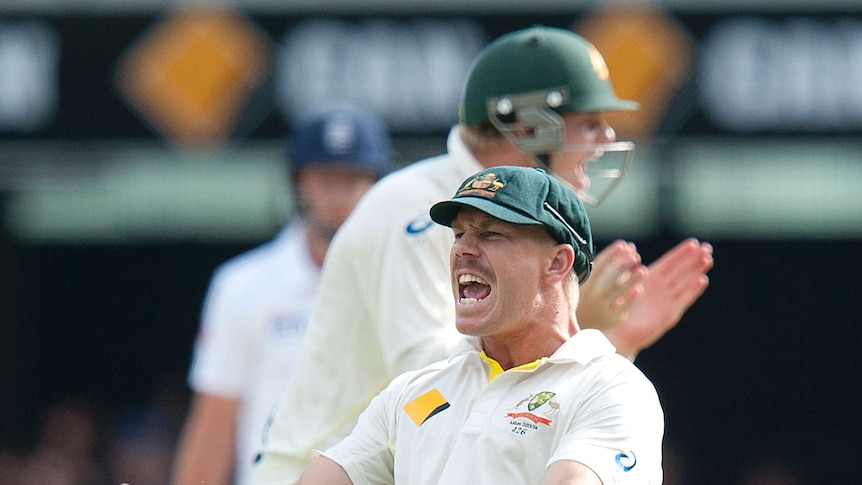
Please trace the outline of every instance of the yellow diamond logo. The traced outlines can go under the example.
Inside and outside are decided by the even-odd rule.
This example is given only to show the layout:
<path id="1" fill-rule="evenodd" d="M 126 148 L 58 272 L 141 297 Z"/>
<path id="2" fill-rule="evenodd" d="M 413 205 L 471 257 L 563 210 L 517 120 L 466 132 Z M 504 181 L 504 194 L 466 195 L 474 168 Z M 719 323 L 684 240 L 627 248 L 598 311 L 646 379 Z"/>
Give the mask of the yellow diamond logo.
<path id="1" fill-rule="evenodd" d="M 618 97 L 639 102 L 642 108 L 636 112 L 608 113 L 608 121 L 622 137 L 649 137 L 655 132 L 673 96 L 691 74 L 694 52 L 694 43 L 691 37 L 675 19 L 658 9 L 625 7 L 599 9 L 587 15 L 572 29 L 591 42 L 604 56 L 610 75 L 611 82 Z"/>
<path id="2" fill-rule="evenodd" d="M 161 134 L 180 146 L 208 146 L 220 144 L 229 136 L 248 98 L 268 73 L 270 61 L 270 44 L 268 38 L 246 17 L 236 11 L 224 9 L 187 9 L 174 12 L 137 40 L 119 63 L 116 79 L 118 89 L 132 107 Z"/>

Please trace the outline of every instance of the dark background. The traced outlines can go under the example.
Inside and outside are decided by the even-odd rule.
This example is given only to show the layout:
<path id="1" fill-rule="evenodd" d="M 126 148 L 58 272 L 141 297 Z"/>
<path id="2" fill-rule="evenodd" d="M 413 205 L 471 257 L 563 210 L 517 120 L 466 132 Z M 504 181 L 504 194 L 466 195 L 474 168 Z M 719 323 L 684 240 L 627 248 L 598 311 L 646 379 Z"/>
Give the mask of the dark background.
<path id="1" fill-rule="evenodd" d="M 48 24 L 63 39 L 60 63 L 60 95 L 58 115 L 52 122 L 36 131 L 0 131 L 0 139 L 23 140 L 151 139 L 159 136 L 128 105 L 120 101 L 113 77 L 118 61 L 135 42 L 145 35 L 158 19 L 150 15 L 126 15 L 111 16 L 58 15 L 43 15 L 35 18 Z M 827 26 L 834 26 L 844 22 L 858 22 L 862 16 L 858 12 L 789 10 L 776 12 L 768 9 L 729 13 L 719 8 L 718 12 L 668 12 L 695 43 L 700 43 L 713 26 L 720 22 L 738 17 L 765 20 L 785 25 L 801 18 L 818 21 Z M 479 23 L 489 41 L 510 31 L 538 24 L 563 28 L 569 28 L 586 14 L 585 10 L 574 8 L 568 14 L 497 14 L 477 13 L 466 17 Z M 674 117 L 674 126 L 665 127 L 658 135 L 710 136 L 728 134 L 724 128 L 713 123 L 693 98 L 695 78 L 679 88 L 678 97 L 668 111 L 684 111 L 683 121 Z M 285 119 L 278 109 L 274 108 L 262 115 L 254 127 L 238 126 L 233 141 L 281 138 L 286 127 Z M 288 29 L 315 16 L 254 15 L 249 17 L 276 45 Z M 381 19 L 408 24 L 424 17 L 420 14 L 409 13 L 400 15 L 365 16 L 361 15 L 324 17 L 358 23 Z M 780 128 L 744 132 L 745 136 L 788 135 L 788 130 Z M 858 124 L 834 127 L 829 134 L 860 134 Z M 429 135 L 445 136 L 447 127 L 431 133 L 396 132 L 396 136 Z M 10 15 L 0 19 L 12 23 L 32 20 L 32 16 Z M 442 20 L 466 18 L 460 11 L 456 16 L 436 13 L 430 18 Z M 264 90 L 276 89 L 271 85 L 265 85 Z"/>

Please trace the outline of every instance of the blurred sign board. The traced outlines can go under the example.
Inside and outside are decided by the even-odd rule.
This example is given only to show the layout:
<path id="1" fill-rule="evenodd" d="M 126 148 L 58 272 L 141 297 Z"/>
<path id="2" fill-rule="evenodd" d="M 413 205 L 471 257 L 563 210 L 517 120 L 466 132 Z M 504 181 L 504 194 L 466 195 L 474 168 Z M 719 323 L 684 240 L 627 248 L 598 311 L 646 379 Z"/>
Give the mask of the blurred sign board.
<path id="1" fill-rule="evenodd" d="M 196 10 L 178 10 L 159 22 L 135 42 L 120 61 L 116 74 L 116 85 L 123 97 L 158 133 L 179 145 L 210 146 L 223 144 L 269 68 L 270 51 L 268 39 L 246 18 L 234 9 L 208 8 Z"/>
<path id="2" fill-rule="evenodd" d="M 621 22 L 613 36 L 603 35 L 594 41 L 607 53 L 612 76 L 622 90 L 642 97 L 655 135 L 704 135 L 861 134 L 862 126 L 862 13 L 835 14 L 798 12 L 739 14 L 669 10 L 651 13 L 652 37 L 642 24 Z M 443 135 L 457 119 L 457 102 L 469 64 L 483 44 L 506 32 L 538 23 L 582 30 L 585 37 L 595 36 L 603 12 L 586 10 L 570 15 L 487 14 L 420 16 L 359 15 L 323 18 L 295 15 L 263 14 L 246 16 L 251 30 L 258 33 L 272 49 L 273 63 L 267 71 L 250 64 L 230 72 L 256 76 L 254 91 L 234 95 L 245 104 L 219 125 L 226 138 L 280 138 L 297 111 L 308 105 L 343 98 L 357 100 L 383 113 L 396 135 Z M 117 72 L 143 39 L 172 21 L 170 10 L 160 16 L 123 14 L 96 16 L 43 14 L 37 17 L 0 16 L 0 139 L 157 139 L 171 136 L 124 100 L 123 87 L 116 82 Z M 628 64 L 641 66 L 640 78 L 623 71 Z M 649 92 L 649 85 L 659 79 L 662 92 Z M 650 49 L 648 53 L 631 53 L 634 47 Z M 213 69 L 212 60 L 197 68 Z M 623 60 L 620 68 L 612 67 L 615 60 Z M 614 37 L 622 42 L 615 52 Z"/>

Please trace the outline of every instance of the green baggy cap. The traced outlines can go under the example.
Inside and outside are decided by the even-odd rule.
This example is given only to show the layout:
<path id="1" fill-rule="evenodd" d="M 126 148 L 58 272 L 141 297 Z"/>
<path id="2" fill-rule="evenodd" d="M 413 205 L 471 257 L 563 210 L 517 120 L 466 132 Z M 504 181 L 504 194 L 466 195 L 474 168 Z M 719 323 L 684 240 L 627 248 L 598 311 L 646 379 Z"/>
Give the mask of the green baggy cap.
<path id="1" fill-rule="evenodd" d="M 555 177 L 541 169 L 511 166 L 497 166 L 477 173 L 463 182 L 452 199 L 436 203 L 430 208 L 430 216 L 434 222 L 449 227 L 461 208 L 472 207 L 500 220 L 515 224 L 542 225 L 553 239 L 560 243 L 572 245 L 577 256 L 573 268 L 583 282 L 589 274 L 594 259 L 591 229 L 585 208 L 575 193 Z"/>

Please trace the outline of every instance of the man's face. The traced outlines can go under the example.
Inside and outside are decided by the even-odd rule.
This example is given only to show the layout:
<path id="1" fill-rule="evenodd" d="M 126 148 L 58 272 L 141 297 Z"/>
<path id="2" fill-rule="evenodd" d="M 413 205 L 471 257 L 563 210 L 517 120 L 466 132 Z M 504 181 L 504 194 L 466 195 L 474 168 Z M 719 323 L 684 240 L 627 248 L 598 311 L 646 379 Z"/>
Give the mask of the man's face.
<path id="1" fill-rule="evenodd" d="M 549 108 L 536 110 L 522 107 L 512 119 L 490 116 L 491 124 L 522 152 L 522 158 L 507 159 L 507 163 L 515 165 L 548 167 L 574 190 L 585 204 L 596 206 L 605 198 L 627 172 L 634 147 L 633 142 L 615 142 L 616 134 L 601 112 L 566 113 L 561 115 Z M 557 150 L 550 153 L 548 158 L 538 161 L 536 154 L 547 154 L 549 150 Z"/>
<path id="2" fill-rule="evenodd" d="M 368 173 L 346 165 L 332 164 L 313 165 L 302 168 L 297 175 L 295 188 L 303 212 L 303 216 L 311 229 L 323 236 L 331 237 L 349 215 L 359 200 L 375 182 L 375 178 Z"/>
<path id="3" fill-rule="evenodd" d="M 511 336 L 526 331 L 525 322 L 533 322 L 532 316 L 540 305 L 539 295 L 542 271 L 553 257 L 556 242 L 550 237 L 541 225 L 526 225 L 506 223 L 474 208 L 461 208 L 451 225 L 456 239 L 450 254 L 450 264 L 452 283 L 456 304 L 456 327 L 463 334 L 474 336 Z"/>
<path id="4" fill-rule="evenodd" d="M 563 117 L 565 125 L 565 138 L 563 151 L 553 153 L 550 158 L 550 166 L 553 172 L 571 185 L 579 194 L 587 191 L 592 187 L 592 182 L 587 170 L 587 165 L 601 157 L 604 153 L 601 149 L 589 147 L 592 145 L 610 143 L 616 141 L 616 135 L 613 129 L 607 122 L 602 113 L 565 113 Z"/>

